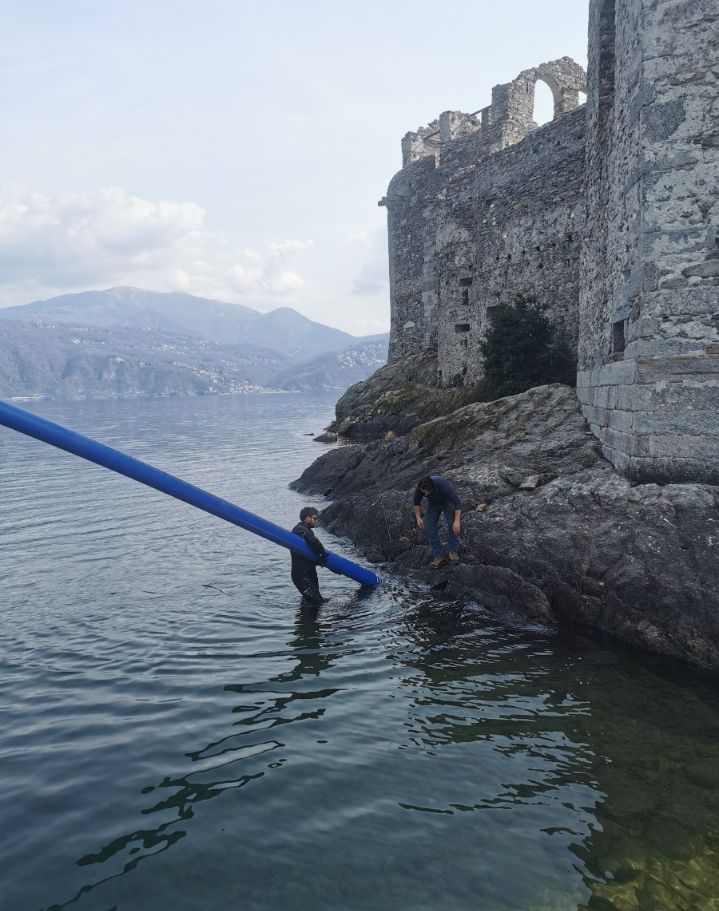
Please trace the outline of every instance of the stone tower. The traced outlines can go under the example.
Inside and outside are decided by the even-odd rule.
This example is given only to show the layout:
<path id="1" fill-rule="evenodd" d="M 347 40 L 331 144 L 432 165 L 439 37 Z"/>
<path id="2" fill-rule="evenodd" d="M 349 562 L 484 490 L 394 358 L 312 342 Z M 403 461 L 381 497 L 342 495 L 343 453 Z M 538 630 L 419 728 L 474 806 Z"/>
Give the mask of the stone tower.
<path id="1" fill-rule="evenodd" d="M 580 287 L 578 392 L 586 416 L 607 457 L 629 477 L 643 481 L 690 480 L 719 483 L 719 3 L 715 0 L 590 0 L 585 209 Z"/>

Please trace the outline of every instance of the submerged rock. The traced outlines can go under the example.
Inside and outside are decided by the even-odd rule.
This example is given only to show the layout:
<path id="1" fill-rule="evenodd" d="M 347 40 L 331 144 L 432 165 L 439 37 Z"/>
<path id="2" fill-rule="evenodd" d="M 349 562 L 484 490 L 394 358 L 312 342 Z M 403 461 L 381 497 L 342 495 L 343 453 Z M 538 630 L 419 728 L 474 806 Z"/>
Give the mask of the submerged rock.
<path id="1" fill-rule="evenodd" d="M 495 610 L 545 623 L 574 622 L 588 625 L 651 651 L 679 657 L 697 666 L 719 672 L 719 488 L 698 484 L 636 485 L 621 477 L 602 456 L 597 442 L 586 425 L 573 389 L 553 384 L 492 402 L 468 404 L 434 420 L 424 421 L 398 438 L 333 449 L 319 458 L 293 486 L 303 491 L 324 493 L 334 500 L 323 516 L 332 532 L 349 535 L 372 560 L 389 564 L 392 571 L 417 573 L 448 596 L 472 598 Z M 464 500 L 462 564 L 431 571 L 424 533 L 415 528 L 410 503 L 417 479 L 426 474 L 444 474 L 456 485 Z"/>

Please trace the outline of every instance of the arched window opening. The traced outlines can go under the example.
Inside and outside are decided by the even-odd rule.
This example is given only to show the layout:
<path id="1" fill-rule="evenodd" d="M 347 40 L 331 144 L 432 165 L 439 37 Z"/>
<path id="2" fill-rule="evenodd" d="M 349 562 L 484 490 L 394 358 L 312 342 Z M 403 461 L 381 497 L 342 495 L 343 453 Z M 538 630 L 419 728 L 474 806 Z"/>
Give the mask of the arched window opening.
<path id="1" fill-rule="evenodd" d="M 554 96 L 549 86 L 542 80 L 538 80 L 535 87 L 535 95 L 533 115 L 533 121 L 538 126 L 542 126 L 554 119 Z"/>

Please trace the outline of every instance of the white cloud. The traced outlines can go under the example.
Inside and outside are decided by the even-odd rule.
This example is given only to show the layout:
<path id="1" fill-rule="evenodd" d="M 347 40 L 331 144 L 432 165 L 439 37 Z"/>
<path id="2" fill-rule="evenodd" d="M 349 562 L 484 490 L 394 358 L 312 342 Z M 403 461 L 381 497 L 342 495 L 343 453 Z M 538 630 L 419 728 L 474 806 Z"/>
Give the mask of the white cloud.
<path id="1" fill-rule="evenodd" d="M 254 307 L 277 306 L 276 297 L 290 297 L 304 285 L 302 277 L 290 267 L 291 259 L 311 246 L 312 240 L 285 239 L 272 244 L 266 252 L 239 247 L 225 234 L 205 228 L 205 209 L 193 203 L 152 202 L 130 195 L 126 189 L 109 187 L 83 192 L 37 193 L 16 185 L 0 186 L 0 305 L 18 304 L 55 294 L 114 285 L 133 285 L 159 291 L 178 290 L 224 300 L 240 300 Z"/>

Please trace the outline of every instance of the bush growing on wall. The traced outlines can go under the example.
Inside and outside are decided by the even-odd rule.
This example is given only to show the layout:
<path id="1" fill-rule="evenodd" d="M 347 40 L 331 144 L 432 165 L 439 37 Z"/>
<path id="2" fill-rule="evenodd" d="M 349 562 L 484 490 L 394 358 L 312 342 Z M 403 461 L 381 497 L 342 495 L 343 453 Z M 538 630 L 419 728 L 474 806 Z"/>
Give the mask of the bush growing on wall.
<path id="1" fill-rule="evenodd" d="M 513 305 L 500 305 L 492 310 L 492 324 L 480 349 L 484 358 L 485 384 L 488 392 L 497 397 L 517 394 L 535 386 L 551 383 L 564 383 L 573 387 L 576 383 L 576 361 L 564 337 L 548 318 L 535 304 L 520 299 Z"/>

